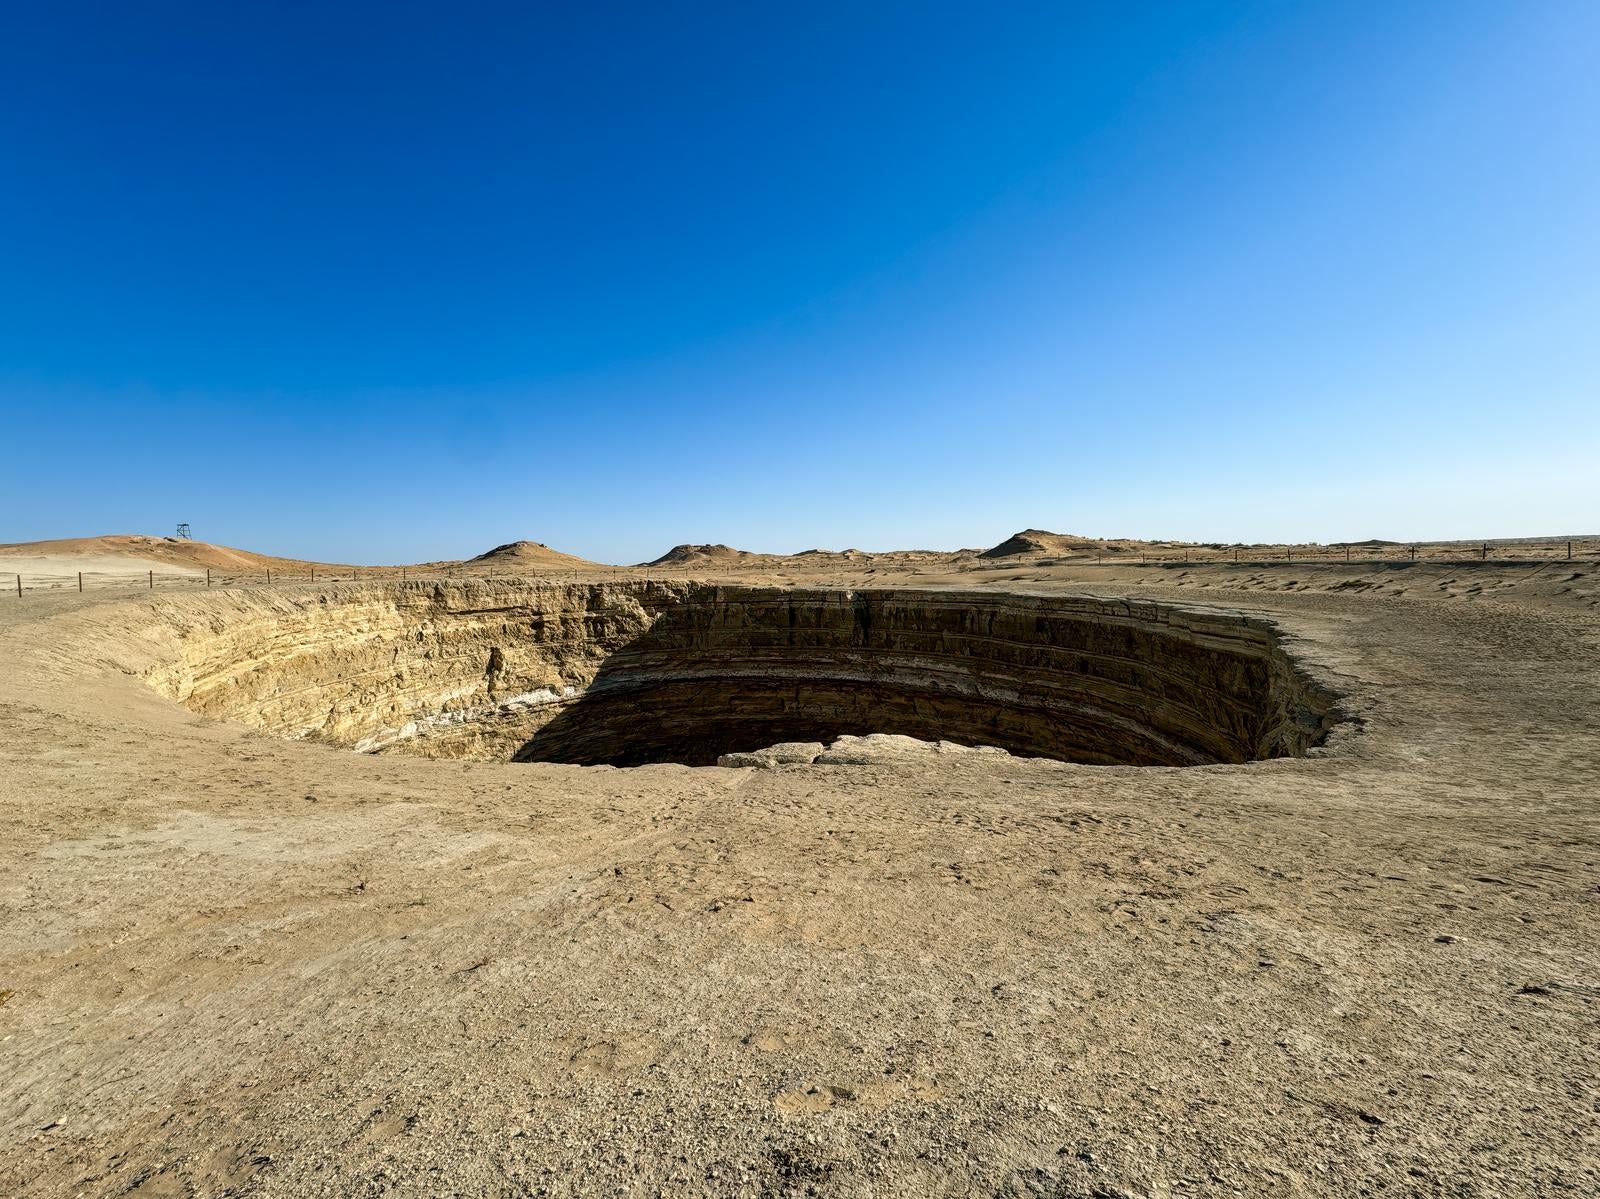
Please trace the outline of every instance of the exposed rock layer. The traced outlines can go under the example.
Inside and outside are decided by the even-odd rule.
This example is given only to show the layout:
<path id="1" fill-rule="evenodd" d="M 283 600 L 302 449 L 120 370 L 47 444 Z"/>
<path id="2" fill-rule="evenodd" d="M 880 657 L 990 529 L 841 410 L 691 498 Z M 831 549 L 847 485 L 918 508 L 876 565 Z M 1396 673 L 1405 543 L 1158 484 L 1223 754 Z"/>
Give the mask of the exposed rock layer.
<path id="1" fill-rule="evenodd" d="M 460 583 L 336 588 L 219 614 L 202 603 L 173 605 L 177 654 L 146 674 L 153 686 L 201 713 L 238 720 L 281 735 L 433 757 L 636 764 L 655 760 L 712 765 L 721 754 L 850 734 L 895 733 L 1095 764 L 1193 765 L 1302 754 L 1324 736 L 1333 718 L 1333 697 L 1294 666 L 1268 623 L 1239 615 L 1095 598 L 907 590 L 835 591 L 630 582 L 562 585 Z"/>

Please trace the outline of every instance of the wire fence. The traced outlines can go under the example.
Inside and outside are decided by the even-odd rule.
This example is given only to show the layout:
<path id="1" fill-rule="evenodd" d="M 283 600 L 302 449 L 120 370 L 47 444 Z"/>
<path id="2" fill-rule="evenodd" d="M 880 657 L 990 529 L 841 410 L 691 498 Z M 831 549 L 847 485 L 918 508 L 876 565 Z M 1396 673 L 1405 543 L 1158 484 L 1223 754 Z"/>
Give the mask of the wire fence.
<path id="1" fill-rule="evenodd" d="M 987 558 L 966 553 L 944 560 L 926 556 L 863 555 L 833 562 L 819 560 L 801 565 L 790 559 L 625 566 L 469 565 L 374 567 L 291 565 L 251 569 L 189 568 L 135 572 L 6 572 L 0 575 L 13 599 L 31 592 L 77 592 L 111 590 L 188 591 L 250 587 L 363 582 L 461 581 L 546 583 L 613 580 L 658 581 L 732 581 L 746 576 L 785 577 L 840 573 L 875 575 L 984 572 L 1061 567 L 1211 565 L 1257 568 L 1287 564 L 1368 566 L 1425 564 L 1455 567 L 1541 565 L 1600 561 L 1600 538 L 1512 542 L 1258 546 L 1203 545 L 1179 547 L 1109 548 L 1064 555 L 1037 554 Z"/>
<path id="2" fill-rule="evenodd" d="M 119 572 L 90 571 L 67 574 L 42 572 L 0 574 L 12 598 L 20 598 L 29 592 L 79 592 L 110 590 L 192 591 L 254 587 L 363 582 L 462 581 L 572 582 L 617 579 L 649 581 L 681 580 L 726 572 L 676 567 L 615 567 L 609 566 L 500 568 L 469 566 L 354 567 L 294 565 L 248 569 L 192 568 Z"/>

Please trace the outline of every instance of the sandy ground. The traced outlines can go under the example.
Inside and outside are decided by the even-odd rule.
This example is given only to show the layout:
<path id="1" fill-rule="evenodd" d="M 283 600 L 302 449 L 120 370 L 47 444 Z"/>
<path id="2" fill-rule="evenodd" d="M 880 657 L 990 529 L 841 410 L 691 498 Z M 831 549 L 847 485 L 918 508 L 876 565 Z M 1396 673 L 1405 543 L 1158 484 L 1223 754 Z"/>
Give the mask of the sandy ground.
<path id="1" fill-rule="evenodd" d="M 76 586 L 78 573 L 83 574 L 85 586 L 101 586 L 109 584 L 136 585 L 150 570 L 166 576 L 204 577 L 204 569 L 131 555 L 114 554 L 38 555 L 11 554 L 0 558 L 0 583 L 13 585 L 16 574 L 25 577 L 25 588 Z"/>
<path id="2" fill-rule="evenodd" d="M 1093 768 L 1001 756 L 885 751 L 849 766 L 616 769 L 365 758 L 201 719 L 148 691 L 108 648 L 158 598 L 38 594 L 0 609 L 0 1195 L 505 1195 L 1584 1196 L 1600 1193 L 1600 640 L 1595 567 L 1301 567 L 1027 568 L 856 574 L 852 580 L 1133 594 L 1268 613 L 1342 686 L 1359 718 L 1314 759 L 1186 769 Z"/>

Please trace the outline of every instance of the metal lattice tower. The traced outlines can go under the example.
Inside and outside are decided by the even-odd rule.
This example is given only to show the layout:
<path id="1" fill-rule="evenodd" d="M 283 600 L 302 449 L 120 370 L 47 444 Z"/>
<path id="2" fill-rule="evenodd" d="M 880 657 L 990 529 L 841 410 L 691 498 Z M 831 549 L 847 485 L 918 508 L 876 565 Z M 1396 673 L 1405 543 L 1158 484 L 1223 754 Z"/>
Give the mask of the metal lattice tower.
<path id="1" fill-rule="evenodd" d="M 186 522 L 182 522 L 177 525 L 176 536 L 181 539 L 192 539 L 190 525 Z"/>

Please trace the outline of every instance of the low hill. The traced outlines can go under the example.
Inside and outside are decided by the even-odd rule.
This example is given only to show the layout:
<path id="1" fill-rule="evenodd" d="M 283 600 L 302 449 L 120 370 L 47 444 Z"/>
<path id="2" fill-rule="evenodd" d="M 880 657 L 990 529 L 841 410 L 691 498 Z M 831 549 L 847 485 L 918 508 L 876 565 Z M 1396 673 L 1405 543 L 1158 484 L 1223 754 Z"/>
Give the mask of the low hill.
<path id="1" fill-rule="evenodd" d="M 1017 533 L 999 544 L 978 555 L 983 558 L 994 558 L 1033 554 L 1064 555 L 1083 552 L 1088 549 L 1106 544 L 1098 540 L 1069 534 L 1060 534 L 1038 529 L 1028 529 Z"/>
<path id="2" fill-rule="evenodd" d="M 723 544 L 691 544 L 685 543 L 674 547 L 656 559 L 640 565 L 649 566 L 729 564 L 770 556 L 756 554 L 736 549 Z"/>
<path id="3" fill-rule="evenodd" d="M 521 540 L 498 546 L 469 560 L 469 564 L 473 563 L 500 566 L 522 566 L 577 567 L 594 565 L 588 560 L 555 550 L 542 543 L 526 540 Z"/>

